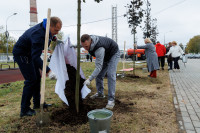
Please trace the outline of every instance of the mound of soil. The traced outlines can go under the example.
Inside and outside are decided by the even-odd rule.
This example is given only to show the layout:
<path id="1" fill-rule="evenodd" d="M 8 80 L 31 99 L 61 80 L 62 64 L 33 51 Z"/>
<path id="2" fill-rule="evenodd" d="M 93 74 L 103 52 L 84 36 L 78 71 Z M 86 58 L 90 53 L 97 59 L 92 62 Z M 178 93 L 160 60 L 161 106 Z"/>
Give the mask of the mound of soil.
<path id="1" fill-rule="evenodd" d="M 69 105 L 70 106 L 68 106 L 64 104 L 62 105 L 65 106 L 61 109 L 56 110 L 52 113 L 51 117 L 53 121 L 65 124 L 77 125 L 75 124 L 79 123 L 83 123 L 87 122 L 87 118 L 85 116 L 90 109 L 90 108 L 84 105 L 81 96 L 81 90 L 83 86 L 83 84 L 85 80 L 80 76 L 79 93 L 79 113 L 77 113 L 76 109 L 75 98 L 76 80 L 76 69 L 68 64 L 66 66 L 67 68 L 69 79 L 70 80 L 66 81 L 65 95 L 68 101 Z"/>
<path id="2" fill-rule="evenodd" d="M 93 107 L 89 105 L 88 104 L 90 99 L 85 100 L 84 104 L 83 101 L 81 97 L 81 90 L 83 86 L 83 84 L 85 80 L 80 76 L 79 96 L 79 113 L 77 113 L 76 108 L 75 101 L 75 97 L 76 79 L 76 70 L 74 67 L 67 64 L 66 66 L 67 68 L 69 79 L 70 80 L 66 81 L 65 95 L 68 101 L 69 105 L 68 107 L 64 102 L 63 107 L 64 108 L 61 108 L 53 111 L 53 112 L 51 116 L 51 119 L 55 122 L 63 124 L 76 125 L 80 124 L 87 123 L 88 119 L 87 117 L 87 113 L 92 110 L 98 108 L 98 106 Z"/>

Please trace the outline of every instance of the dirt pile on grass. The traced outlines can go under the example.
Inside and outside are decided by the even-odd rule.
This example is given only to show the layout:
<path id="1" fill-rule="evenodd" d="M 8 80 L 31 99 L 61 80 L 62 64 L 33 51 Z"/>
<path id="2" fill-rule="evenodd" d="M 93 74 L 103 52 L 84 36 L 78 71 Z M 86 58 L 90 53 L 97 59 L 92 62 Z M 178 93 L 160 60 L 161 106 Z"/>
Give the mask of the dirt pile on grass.
<path id="1" fill-rule="evenodd" d="M 68 64 L 66 65 L 69 78 L 68 82 L 67 80 L 66 82 L 65 95 L 68 101 L 69 105 L 70 106 L 63 104 L 64 107 L 60 109 L 56 110 L 52 113 L 51 117 L 53 121 L 65 124 L 75 125 L 79 123 L 85 123 L 87 122 L 87 118 L 86 115 L 89 110 L 91 110 L 89 106 L 83 104 L 83 101 L 81 97 L 81 90 L 83 86 L 83 84 L 85 80 L 80 76 L 79 93 L 79 113 L 77 113 L 76 109 L 75 98 L 76 80 L 76 69 Z"/>

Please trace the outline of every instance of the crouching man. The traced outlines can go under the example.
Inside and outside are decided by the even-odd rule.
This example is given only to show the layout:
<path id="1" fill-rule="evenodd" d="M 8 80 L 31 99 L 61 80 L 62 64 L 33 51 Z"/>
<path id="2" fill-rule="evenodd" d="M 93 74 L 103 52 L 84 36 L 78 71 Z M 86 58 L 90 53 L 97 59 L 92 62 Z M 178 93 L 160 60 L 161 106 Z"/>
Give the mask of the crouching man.
<path id="1" fill-rule="evenodd" d="M 92 35 L 85 34 L 81 36 L 81 44 L 84 48 L 86 50 L 91 54 L 89 55 L 96 57 L 95 64 L 95 68 L 93 72 L 89 78 L 84 83 L 84 84 L 89 85 L 91 81 L 95 78 L 96 79 L 96 83 L 97 93 L 93 95 L 90 97 L 91 99 L 100 98 L 105 98 L 104 93 L 103 80 L 107 72 L 108 86 L 108 102 L 106 106 L 107 109 L 111 109 L 114 107 L 115 103 L 115 97 L 116 79 L 116 75 L 117 65 L 119 60 L 120 54 L 118 46 L 118 44 L 110 38 Z"/>

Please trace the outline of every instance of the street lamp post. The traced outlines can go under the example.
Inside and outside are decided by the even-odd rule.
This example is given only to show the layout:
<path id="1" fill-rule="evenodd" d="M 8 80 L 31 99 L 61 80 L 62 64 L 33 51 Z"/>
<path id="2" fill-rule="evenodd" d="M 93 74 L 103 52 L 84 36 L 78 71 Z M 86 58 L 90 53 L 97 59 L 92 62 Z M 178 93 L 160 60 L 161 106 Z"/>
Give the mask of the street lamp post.
<path id="1" fill-rule="evenodd" d="M 9 34 L 7 28 L 7 22 L 9 18 L 17 14 L 18 13 L 13 13 L 13 14 L 7 17 L 6 22 L 6 34 L 5 32 L 6 37 L 6 41 L 7 45 L 6 43 L 7 49 L 7 64 L 8 62 L 8 42 Z"/>

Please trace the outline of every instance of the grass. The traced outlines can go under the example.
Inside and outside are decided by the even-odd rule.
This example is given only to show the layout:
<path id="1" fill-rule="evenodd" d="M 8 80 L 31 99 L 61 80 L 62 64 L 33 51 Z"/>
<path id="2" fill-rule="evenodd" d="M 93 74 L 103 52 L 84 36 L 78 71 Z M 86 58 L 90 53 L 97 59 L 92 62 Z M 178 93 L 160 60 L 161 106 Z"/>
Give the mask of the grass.
<path id="1" fill-rule="evenodd" d="M 170 85 L 169 76 L 167 70 L 161 71 L 163 70 L 158 71 L 158 79 L 152 79 L 147 77 L 148 73 L 143 73 L 141 68 L 146 66 L 146 64 L 142 64 L 139 66 L 137 66 L 136 73 L 141 78 L 132 78 L 128 77 L 122 78 L 118 77 L 116 84 L 116 101 L 121 102 L 119 107 L 116 103 L 116 107 L 113 110 L 113 116 L 111 120 L 111 127 L 110 132 L 113 133 L 144 133 L 148 132 L 159 133 L 174 133 L 178 132 L 178 128 L 176 122 L 176 118 L 173 104 L 172 91 Z M 34 121 L 35 117 L 26 117 L 21 119 L 19 118 L 21 95 L 22 93 L 23 81 L 19 81 L 14 83 L 0 85 L 0 128 L 1 126 L 0 132 L 55 132 L 78 133 L 85 133 L 89 132 L 89 123 L 74 126 L 64 125 L 60 125 L 57 123 L 48 127 L 41 128 L 36 129 L 32 129 L 30 125 L 36 124 Z M 54 93 L 54 89 L 56 81 L 47 79 L 47 84 L 45 98 L 46 96 L 46 102 L 54 104 L 51 111 L 57 108 L 61 108 L 63 104 L 59 97 Z M 95 66 L 94 63 L 86 62 L 88 63 L 80 63 L 86 77 L 87 78 L 92 72 Z M 89 87 L 93 90 L 90 95 L 94 94 L 96 92 L 95 81 L 92 81 L 92 85 Z M 105 94 L 107 95 L 107 79 L 104 79 Z M 126 63 L 126 68 L 132 67 L 132 63 Z M 122 63 L 118 63 L 118 70 L 122 69 Z M 29 129 L 22 126 L 27 123 L 30 127 Z M 132 74 L 132 72 L 128 72 L 125 74 Z"/>
<path id="2" fill-rule="evenodd" d="M 8 69 L 9 67 L 9 66 L 8 66 L 9 64 L 11 66 L 10 67 L 10 68 L 14 68 L 14 62 L 9 62 L 9 63 L 4 62 L 4 63 L 0 63 L 1 66 L 2 64 L 2 69 Z M 16 62 L 15 64 L 15 68 L 18 68 L 18 64 Z M 8 64 L 7 66 L 4 64 Z"/>

